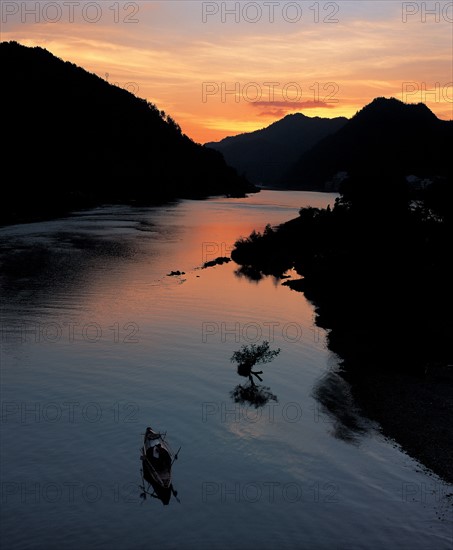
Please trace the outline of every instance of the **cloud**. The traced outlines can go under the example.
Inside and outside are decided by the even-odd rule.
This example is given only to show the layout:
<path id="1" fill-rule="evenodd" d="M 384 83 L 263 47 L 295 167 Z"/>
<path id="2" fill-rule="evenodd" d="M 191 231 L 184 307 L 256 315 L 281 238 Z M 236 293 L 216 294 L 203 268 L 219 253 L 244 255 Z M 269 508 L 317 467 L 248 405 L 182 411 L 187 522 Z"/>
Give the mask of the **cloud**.
<path id="1" fill-rule="evenodd" d="M 258 116 L 271 116 L 280 118 L 284 116 L 289 112 L 297 111 L 301 111 L 309 109 L 314 109 L 325 108 L 330 109 L 335 108 L 335 104 L 322 101 L 258 101 L 249 103 L 252 107 L 257 108 L 265 107 L 266 109 L 258 113 Z"/>
<path id="2" fill-rule="evenodd" d="M 271 109 L 267 111 L 263 111 L 259 113 L 258 112 L 258 116 L 263 117 L 271 117 L 282 118 L 286 115 L 288 111 L 281 109 Z"/>
<path id="3" fill-rule="evenodd" d="M 281 108 L 285 110 L 298 110 L 314 108 L 334 108 L 334 104 L 323 101 L 259 101 L 254 102 L 250 102 L 252 106 L 259 107 L 267 106 L 271 107 Z"/>

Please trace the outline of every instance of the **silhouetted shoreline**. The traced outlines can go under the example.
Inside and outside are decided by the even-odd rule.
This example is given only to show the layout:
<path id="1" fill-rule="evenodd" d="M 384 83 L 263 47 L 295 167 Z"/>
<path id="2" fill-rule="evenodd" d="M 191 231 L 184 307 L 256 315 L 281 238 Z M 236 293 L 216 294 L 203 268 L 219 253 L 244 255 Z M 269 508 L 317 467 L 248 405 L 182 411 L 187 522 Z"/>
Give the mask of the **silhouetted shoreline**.
<path id="1" fill-rule="evenodd" d="M 0 59 L 4 81 L 15 84 L 4 86 L 2 98 L 5 106 L 1 129 L 6 137 L 2 153 L 9 168 L 2 190 L 0 209 L 0 225 L 58 217 L 74 210 L 108 204 L 154 205 L 181 198 L 204 198 L 211 196 L 241 197 L 258 190 L 227 164 L 219 152 L 206 148 L 189 138 L 173 118 L 148 100 L 139 97 L 67 61 L 62 60 L 41 47 L 27 47 L 13 41 L 0 43 Z"/>
<path id="2" fill-rule="evenodd" d="M 252 233 L 248 238 L 237 241 L 231 256 L 244 271 L 281 277 L 291 268 L 304 278 L 282 283 L 297 291 L 302 291 L 315 307 L 318 326 L 327 329 L 329 349 L 339 356 L 342 367 L 342 376 L 351 383 L 353 393 L 365 414 L 381 423 L 383 432 L 396 440 L 409 453 L 446 480 L 452 483 L 453 443 L 453 373 L 452 319 L 453 301 L 449 259 L 453 221 L 452 181 L 449 177 L 435 179 L 422 190 L 410 189 L 402 178 L 395 176 L 389 170 L 370 176 L 359 172 L 345 182 L 333 209 L 303 208 L 299 217 L 274 228 L 267 226 L 263 233 Z"/>
<path id="3" fill-rule="evenodd" d="M 176 197 L 170 195 L 166 197 L 162 196 L 147 201 L 125 200 L 114 202 L 98 202 L 87 199 L 65 204 L 64 202 L 54 206 L 35 208 L 31 204 L 19 212 L 14 212 L 13 214 L 1 213 L 0 218 L 0 228 L 12 225 L 21 224 L 42 222 L 71 217 L 81 212 L 85 212 L 95 208 L 108 208 L 114 206 L 127 206 L 141 208 L 163 207 L 177 202 L 183 200 L 194 200 L 201 201 L 216 197 L 223 195 L 190 196 Z M 244 198 L 248 194 L 241 194 L 237 196 L 227 196 L 227 198 Z M 250 193 L 258 193 L 258 189 Z"/>

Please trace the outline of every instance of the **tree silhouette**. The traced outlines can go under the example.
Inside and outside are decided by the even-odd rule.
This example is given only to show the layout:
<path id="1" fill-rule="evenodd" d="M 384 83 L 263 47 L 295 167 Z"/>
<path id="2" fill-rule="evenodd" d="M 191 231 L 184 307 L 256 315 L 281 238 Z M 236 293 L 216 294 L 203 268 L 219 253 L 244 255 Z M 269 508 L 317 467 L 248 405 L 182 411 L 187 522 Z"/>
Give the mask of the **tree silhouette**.
<path id="1" fill-rule="evenodd" d="M 262 371 L 253 371 L 252 369 L 255 364 L 264 364 L 273 360 L 280 352 L 280 347 L 275 350 L 270 350 L 269 343 L 268 341 L 263 341 L 261 345 L 252 344 L 248 346 L 244 345 L 238 350 L 234 352 L 230 361 L 238 363 L 237 373 L 241 376 L 248 377 L 252 385 L 255 385 L 252 375 L 262 381 L 262 378 L 258 375 L 262 374 Z"/>

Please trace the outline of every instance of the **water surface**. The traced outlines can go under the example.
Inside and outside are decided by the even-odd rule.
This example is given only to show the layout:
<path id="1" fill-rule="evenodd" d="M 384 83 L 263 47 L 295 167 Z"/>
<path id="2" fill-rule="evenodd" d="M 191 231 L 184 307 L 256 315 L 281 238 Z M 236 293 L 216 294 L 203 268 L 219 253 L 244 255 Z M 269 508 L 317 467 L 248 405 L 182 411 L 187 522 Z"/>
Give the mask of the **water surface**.
<path id="1" fill-rule="evenodd" d="M 57 220 L 1 228 L 0 233 L 2 343 L 1 347 L 2 417 L 1 471 L 3 515 L 1 525 L 2 543 L 9 548 L 80 548 L 139 549 L 157 545 L 161 548 L 223 548 L 410 549 L 452 548 L 452 514 L 444 496 L 453 490 L 381 436 L 378 428 L 365 420 L 355 408 L 346 384 L 336 374 L 337 359 L 326 349 L 324 332 L 315 327 L 313 307 L 304 297 L 269 277 L 257 283 L 237 275 L 234 262 L 201 270 L 203 262 L 228 255 L 236 238 L 295 217 L 301 205 L 323 206 L 334 201 L 334 195 L 296 192 L 265 191 L 245 199 L 212 199 L 205 201 L 182 201 L 159 208 L 102 207 Z M 172 476 L 180 503 L 173 498 L 168 507 L 150 497 L 142 501 L 139 452 L 143 432 L 147 425 L 166 431 L 174 449 L 182 448 Z M 229 393 L 247 380 L 239 376 L 229 358 L 239 346 L 265 340 L 282 349 L 277 359 L 263 367 L 263 383 L 278 399 L 258 408 L 234 403 Z M 166 276 L 172 271 L 185 272 L 179 276 Z"/>

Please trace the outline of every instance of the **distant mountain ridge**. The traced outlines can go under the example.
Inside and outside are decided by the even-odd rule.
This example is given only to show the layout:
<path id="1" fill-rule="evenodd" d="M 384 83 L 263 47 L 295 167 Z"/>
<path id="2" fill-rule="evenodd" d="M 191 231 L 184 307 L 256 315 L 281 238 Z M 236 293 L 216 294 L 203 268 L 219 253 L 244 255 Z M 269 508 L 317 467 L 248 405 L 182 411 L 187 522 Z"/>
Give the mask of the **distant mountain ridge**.
<path id="1" fill-rule="evenodd" d="M 363 108 L 338 131 L 320 141 L 311 149 L 305 152 L 283 178 L 289 188 L 300 189 L 325 189 L 326 182 L 341 172 L 349 173 L 354 172 L 371 173 L 377 169 L 400 176 L 416 175 L 422 177 L 452 177 L 451 148 L 453 133 L 453 122 L 438 119 L 425 104 L 406 104 L 395 98 L 381 98 L 375 99 Z"/>
<path id="2" fill-rule="evenodd" d="M 364 174 L 373 172 L 377 168 L 401 176 L 415 175 L 421 177 L 452 177 L 452 166 L 450 160 L 450 150 L 453 139 L 453 122 L 440 120 L 425 104 L 407 104 L 395 98 L 380 97 L 375 99 L 359 111 L 350 120 L 343 117 L 328 119 L 316 117 L 310 118 L 300 113 L 289 115 L 261 130 L 225 138 L 219 142 L 211 142 L 204 145 L 222 152 L 227 162 L 255 183 L 290 189 L 335 191 L 346 176 L 352 172 Z"/>
<path id="3" fill-rule="evenodd" d="M 208 142 L 205 146 L 221 152 L 228 164 L 236 169 L 240 174 L 244 174 L 252 183 L 276 186 L 283 185 L 282 176 L 287 173 L 295 162 L 300 158 L 301 154 L 308 150 L 323 138 L 334 133 L 344 126 L 348 120 L 344 117 L 330 118 L 309 117 L 301 113 L 297 113 L 288 115 L 265 128 L 252 132 L 225 138 L 219 142 Z"/>
<path id="4" fill-rule="evenodd" d="M 130 93 L 69 62 L 65 62 L 41 47 L 27 47 L 14 42 L 1 42 L 0 59 L 2 70 L 2 132 L 3 136 L 2 157 L 9 166 L 10 180 L 4 179 L 0 212 L 0 224 L 49 216 L 83 206 L 112 202 L 154 202 L 180 197 L 200 197 L 219 194 L 242 196 L 254 188 L 228 166 L 220 154 L 194 142 L 183 133 L 176 122 L 153 104 Z M 15 181 L 28 182 L 26 193 Z"/>

